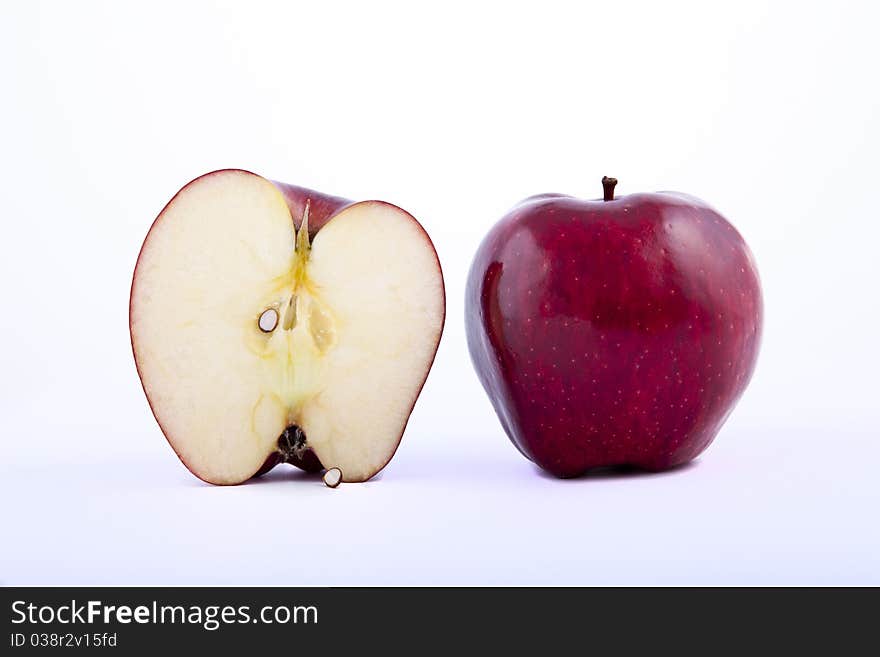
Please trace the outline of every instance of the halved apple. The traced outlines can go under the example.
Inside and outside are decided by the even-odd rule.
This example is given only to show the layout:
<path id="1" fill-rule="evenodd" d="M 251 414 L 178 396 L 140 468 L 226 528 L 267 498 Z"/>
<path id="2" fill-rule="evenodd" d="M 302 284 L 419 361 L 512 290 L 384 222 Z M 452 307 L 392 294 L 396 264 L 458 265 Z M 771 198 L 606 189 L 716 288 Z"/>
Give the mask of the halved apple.
<path id="1" fill-rule="evenodd" d="M 430 238 L 410 213 L 381 201 L 352 202 L 272 181 L 243 170 L 222 170 L 203 175 L 182 188 L 161 212 L 149 231 L 135 267 L 130 300 L 130 329 L 135 362 L 150 406 L 169 443 L 189 470 L 207 483 L 237 484 L 284 461 L 311 471 L 334 470 L 329 481 L 365 481 L 381 470 L 394 455 L 435 355 L 445 320 L 445 293 L 440 264 Z"/>

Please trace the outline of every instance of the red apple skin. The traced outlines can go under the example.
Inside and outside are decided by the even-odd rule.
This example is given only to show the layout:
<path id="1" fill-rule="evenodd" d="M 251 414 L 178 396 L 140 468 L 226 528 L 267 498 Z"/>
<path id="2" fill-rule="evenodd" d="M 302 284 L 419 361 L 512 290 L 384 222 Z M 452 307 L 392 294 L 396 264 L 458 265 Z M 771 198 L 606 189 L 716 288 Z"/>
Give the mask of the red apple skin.
<path id="1" fill-rule="evenodd" d="M 557 477 L 573 477 L 597 467 L 625 465 L 653 471 L 671 468 L 694 459 L 711 443 L 751 379 L 757 358 L 762 328 L 763 303 L 758 274 L 750 250 L 734 227 L 704 202 L 686 195 L 663 192 L 592 201 L 556 194 L 531 197 L 515 207 L 491 229 L 475 256 L 466 287 L 466 330 L 471 359 L 509 438 L 524 455 Z"/>
<path id="2" fill-rule="evenodd" d="M 323 194 L 301 187 L 279 182 L 272 180 L 272 184 L 276 186 L 284 197 L 287 204 L 297 230 L 299 230 L 307 201 L 309 205 L 309 233 L 310 241 L 314 239 L 320 229 L 335 215 L 353 202 L 347 199 Z"/>

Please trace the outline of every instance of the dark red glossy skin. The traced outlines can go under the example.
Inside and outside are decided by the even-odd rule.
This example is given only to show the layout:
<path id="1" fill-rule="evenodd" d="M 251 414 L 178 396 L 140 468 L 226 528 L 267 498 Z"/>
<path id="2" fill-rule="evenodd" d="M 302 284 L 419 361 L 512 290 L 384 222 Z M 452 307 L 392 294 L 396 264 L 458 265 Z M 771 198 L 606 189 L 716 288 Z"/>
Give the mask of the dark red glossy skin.
<path id="1" fill-rule="evenodd" d="M 741 236 L 724 218 L 697 198 L 671 193 L 625 195 L 610 201 L 587 201 L 557 194 L 527 198 L 494 226 L 481 245 L 470 270 L 466 293 L 466 329 L 472 361 L 508 436 L 524 455 L 556 476 L 571 477 L 600 466 L 627 465 L 658 471 L 691 461 L 711 443 L 751 378 L 758 353 L 762 326 L 762 297 L 755 262 Z"/>
<path id="2" fill-rule="evenodd" d="M 350 200 L 339 197 L 322 194 L 309 189 L 276 181 L 271 181 L 281 192 L 285 199 L 297 230 L 301 224 L 306 202 L 309 202 L 309 236 L 312 241 L 320 229 L 334 216 L 345 207 L 352 204 Z"/>

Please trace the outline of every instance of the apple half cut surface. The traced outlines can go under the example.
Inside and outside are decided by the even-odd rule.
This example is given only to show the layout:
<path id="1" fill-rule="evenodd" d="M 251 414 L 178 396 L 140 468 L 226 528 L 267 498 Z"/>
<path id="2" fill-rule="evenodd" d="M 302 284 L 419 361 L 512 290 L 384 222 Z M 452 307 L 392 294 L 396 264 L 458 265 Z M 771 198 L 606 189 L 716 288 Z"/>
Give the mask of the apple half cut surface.
<path id="1" fill-rule="evenodd" d="M 130 300 L 130 330 L 135 361 L 149 404 L 166 438 L 187 468 L 206 483 L 237 484 L 286 462 L 310 471 L 334 470 L 332 481 L 364 482 L 380 471 L 394 455 L 435 356 L 445 320 L 445 291 L 438 256 L 426 232 L 410 213 L 381 201 L 352 202 L 273 181 L 243 170 L 222 170 L 203 175 L 182 188 L 160 213 L 147 235 L 135 267 Z"/>

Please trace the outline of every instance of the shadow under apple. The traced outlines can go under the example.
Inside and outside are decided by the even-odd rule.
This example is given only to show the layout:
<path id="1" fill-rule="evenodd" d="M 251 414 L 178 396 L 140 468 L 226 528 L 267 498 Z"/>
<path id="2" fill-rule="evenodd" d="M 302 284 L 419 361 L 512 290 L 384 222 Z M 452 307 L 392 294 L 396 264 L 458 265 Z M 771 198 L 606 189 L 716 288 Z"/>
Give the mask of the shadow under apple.
<path id="1" fill-rule="evenodd" d="M 697 467 L 699 460 L 697 459 L 662 470 L 649 470 L 631 465 L 624 465 L 602 466 L 592 468 L 581 474 L 571 477 L 558 477 L 532 463 L 532 467 L 539 476 L 544 479 L 561 482 L 582 482 L 586 481 L 643 478 L 661 478 L 665 476 L 671 476 Z"/>

